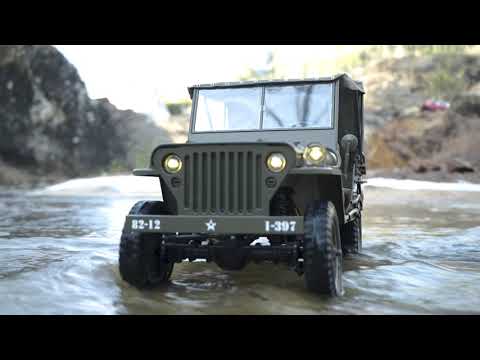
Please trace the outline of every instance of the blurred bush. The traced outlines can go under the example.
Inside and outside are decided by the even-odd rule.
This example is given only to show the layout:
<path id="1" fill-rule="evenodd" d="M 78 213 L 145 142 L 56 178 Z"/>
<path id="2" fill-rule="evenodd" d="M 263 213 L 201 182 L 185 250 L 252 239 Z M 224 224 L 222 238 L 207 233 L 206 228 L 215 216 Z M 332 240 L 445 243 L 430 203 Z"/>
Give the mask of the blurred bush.
<path id="1" fill-rule="evenodd" d="M 450 102 L 456 95 L 464 91 L 467 87 L 467 83 L 464 78 L 465 74 L 465 69 L 460 69 L 453 72 L 449 66 L 441 65 L 432 72 L 425 75 L 424 79 L 427 94 L 431 97 L 437 99 L 442 99 Z"/>
<path id="2" fill-rule="evenodd" d="M 402 47 L 408 55 L 413 56 L 421 56 L 439 54 L 461 54 L 465 53 L 476 45 L 396 45 Z"/>
<path id="3" fill-rule="evenodd" d="M 191 101 L 189 100 L 183 100 L 185 101 L 174 102 L 170 102 L 166 104 L 167 109 L 171 116 L 183 115 L 187 114 L 189 110 L 191 107 Z"/>

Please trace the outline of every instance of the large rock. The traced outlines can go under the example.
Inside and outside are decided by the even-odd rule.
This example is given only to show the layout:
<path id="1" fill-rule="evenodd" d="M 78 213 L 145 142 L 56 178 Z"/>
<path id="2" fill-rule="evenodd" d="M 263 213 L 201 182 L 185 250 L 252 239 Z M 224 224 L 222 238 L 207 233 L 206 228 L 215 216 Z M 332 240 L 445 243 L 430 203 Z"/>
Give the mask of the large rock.
<path id="1" fill-rule="evenodd" d="M 416 173 L 424 173 L 442 171 L 446 173 L 461 173 L 476 172 L 480 167 L 480 143 L 474 135 L 480 133 L 480 114 L 475 107 L 475 103 L 470 96 L 466 97 L 462 96 L 457 99 L 455 104 L 445 113 L 425 113 L 420 116 L 393 120 L 382 128 L 375 131 L 368 139 L 366 148 L 369 168 L 395 169 L 401 167 L 409 168 Z"/>
<path id="2" fill-rule="evenodd" d="M 10 46 L 0 46 L 0 158 L 6 165 L 27 169 L 34 177 L 55 174 L 66 177 L 84 176 L 108 170 L 112 163 L 127 169 L 136 165 L 131 153 L 133 141 L 141 141 L 134 136 L 138 129 L 148 128 L 146 142 L 158 137 L 159 142 L 168 139 L 163 130 L 153 125 L 146 116 L 129 111 L 119 111 L 105 99 L 99 100 L 90 100 L 85 85 L 74 66 L 68 62 L 62 54 L 52 46 Z"/>
<path id="3" fill-rule="evenodd" d="M 449 159 L 445 164 L 446 170 L 451 173 L 455 173 L 456 172 L 460 173 L 473 172 L 475 171 L 472 165 L 468 162 L 464 160 L 454 158 L 456 159 Z"/>
<path id="4" fill-rule="evenodd" d="M 387 169 L 392 172 L 396 169 L 419 175 L 438 174 L 458 174 L 462 176 L 480 173 L 480 143 L 475 135 L 480 133 L 480 55 L 440 54 L 431 56 L 413 57 L 406 57 L 399 59 L 389 59 L 367 67 L 359 78 L 364 81 L 366 89 L 365 104 L 366 148 L 369 169 Z M 451 107 L 446 111 L 429 113 L 420 111 L 420 105 L 431 96 L 433 80 L 439 89 L 446 88 L 449 83 L 455 85 L 444 94 L 451 100 Z"/>

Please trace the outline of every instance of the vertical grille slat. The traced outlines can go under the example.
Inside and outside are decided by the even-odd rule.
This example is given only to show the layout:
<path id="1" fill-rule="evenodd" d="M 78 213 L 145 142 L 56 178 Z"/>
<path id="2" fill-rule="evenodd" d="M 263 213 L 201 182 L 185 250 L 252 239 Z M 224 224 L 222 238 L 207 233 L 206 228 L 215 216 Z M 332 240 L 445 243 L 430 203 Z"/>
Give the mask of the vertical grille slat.
<path id="1" fill-rule="evenodd" d="M 212 183 L 211 172 L 211 154 L 209 153 L 204 153 L 204 167 L 205 165 L 204 172 L 204 195 L 205 195 L 204 210 L 206 213 L 210 212 L 211 204 L 211 187 Z"/>
<path id="2" fill-rule="evenodd" d="M 256 178 L 255 182 L 256 192 L 256 199 L 255 197 L 256 208 L 261 208 L 261 189 L 262 185 L 261 181 L 262 177 L 261 171 L 262 173 L 262 166 L 261 168 L 262 162 L 262 155 L 257 153 L 256 158 Z"/>
<path id="3" fill-rule="evenodd" d="M 222 179 L 221 183 L 220 184 L 220 197 L 221 195 L 220 204 L 220 208 L 222 212 L 226 212 L 227 210 L 227 194 L 225 189 L 226 187 L 225 185 L 227 177 L 226 162 L 226 157 L 225 152 L 221 152 L 220 155 L 220 172 Z"/>
<path id="4" fill-rule="evenodd" d="M 217 182 L 216 173 L 216 153 L 211 153 L 209 159 L 208 165 L 209 169 L 209 185 L 210 183 L 209 190 L 210 196 L 207 196 L 208 201 L 208 205 L 207 207 L 208 211 L 213 213 L 215 212 L 216 204 L 216 180 Z"/>
<path id="5" fill-rule="evenodd" d="M 247 206 L 250 211 L 252 212 L 254 207 L 255 201 L 256 187 L 254 186 L 255 182 L 255 169 L 255 164 L 253 160 L 253 154 L 252 152 L 248 152 L 248 156 L 247 161 L 248 165 L 247 170 L 248 168 L 248 173 L 247 177 L 249 182 L 248 187 L 250 190 L 250 195 L 248 198 L 248 202 Z"/>
<path id="6" fill-rule="evenodd" d="M 221 153 L 217 153 L 215 157 L 215 204 L 212 206 L 219 211 L 221 211 L 222 207 L 220 196 L 220 190 L 221 192 L 220 185 L 221 187 L 220 174 L 221 169 L 220 166 L 220 159 Z"/>
<path id="7" fill-rule="evenodd" d="M 199 167 L 198 160 L 198 153 L 194 153 L 193 155 L 192 164 L 192 176 L 191 187 L 192 191 L 191 196 L 193 200 L 192 208 L 194 212 L 198 210 L 198 200 L 199 186 L 198 165 Z"/>
<path id="8" fill-rule="evenodd" d="M 245 148 L 239 151 L 225 150 L 219 148 L 211 151 L 193 151 L 185 155 L 185 169 L 184 208 L 187 213 L 210 214 L 255 215 L 262 207 L 262 181 L 263 177 L 262 164 L 262 153 Z"/>
<path id="9" fill-rule="evenodd" d="M 235 168 L 236 172 L 236 176 L 235 176 L 238 182 L 236 187 L 234 188 L 238 189 L 237 193 L 238 201 L 235 207 L 239 213 L 243 213 L 243 201 L 245 189 L 244 190 L 243 171 L 244 155 L 242 152 L 238 152 L 240 153 L 237 153 L 237 160 Z"/>
<path id="10" fill-rule="evenodd" d="M 208 180 L 207 157 L 207 153 L 203 152 L 202 153 L 202 160 L 201 169 L 202 179 L 201 183 L 202 185 L 200 189 L 201 193 L 201 213 L 205 213 L 207 209 L 207 195 L 209 184 Z"/>
<path id="11" fill-rule="evenodd" d="M 234 208 L 234 194 L 232 190 L 230 189 L 233 183 L 234 186 L 234 153 L 230 152 L 229 153 L 228 161 L 226 165 L 228 169 L 229 174 L 228 175 L 228 181 L 226 184 L 226 189 L 228 197 L 228 210 L 231 214 L 232 213 Z"/>
<path id="12" fill-rule="evenodd" d="M 248 201 L 248 195 L 251 191 L 248 185 L 248 172 L 247 170 L 248 152 L 244 152 L 243 155 L 242 178 L 243 176 L 243 210 L 246 215 L 249 211 L 249 208 L 247 203 Z"/>
<path id="13" fill-rule="evenodd" d="M 248 191 L 247 196 L 247 209 L 249 213 L 253 213 L 252 198 L 253 186 L 254 182 L 252 180 L 252 153 L 250 150 L 247 154 L 246 171 L 247 187 Z"/>
<path id="14" fill-rule="evenodd" d="M 190 165 L 191 167 L 190 155 L 186 155 L 184 160 L 185 162 L 185 188 L 184 203 L 184 207 L 187 208 L 191 208 L 192 204 L 190 202 L 191 196 L 190 198 L 191 192 L 190 186 L 191 182 L 191 170 Z"/>
<path id="15" fill-rule="evenodd" d="M 239 206 L 239 195 L 241 194 L 239 177 L 239 170 L 238 165 L 239 161 L 239 157 L 240 153 L 234 152 L 233 155 L 233 159 L 234 159 L 231 165 L 233 169 L 233 189 L 229 190 L 233 193 L 233 197 L 234 201 L 233 205 L 232 214 Z"/>

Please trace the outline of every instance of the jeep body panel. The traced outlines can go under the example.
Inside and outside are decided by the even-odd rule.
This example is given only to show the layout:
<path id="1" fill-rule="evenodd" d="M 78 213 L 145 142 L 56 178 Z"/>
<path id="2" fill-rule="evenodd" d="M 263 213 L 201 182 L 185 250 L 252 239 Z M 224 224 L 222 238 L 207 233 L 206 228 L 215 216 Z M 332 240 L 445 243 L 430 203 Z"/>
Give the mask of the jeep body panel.
<path id="1" fill-rule="evenodd" d="M 295 150 L 289 144 L 266 143 L 243 143 L 223 144 L 197 143 L 188 144 L 161 145 L 153 151 L 151 159 L 151 168 L 159 172 L 164 198 L 173 214 L 180 215 L 269 215 L 269 202 L 281 184 L 290 169 L 296 167 L 297 157 Z M 279 152 L 284 154 L 287 160 L 287 168 L 280 173 L 271 173 L 265 165 L 268 155 Z M 171 153 L 175 153 L 182 158 L 184 163 L 180 172 L 176 174 L 167 173 L 162 165 L 163 159 Z"/>
<path id="2" fill-rule="evenodd" d="M 125 229 L 129 231 L 136 231 L 144 233 L 156 233 L 160 232 L 163 234 L 188 233 L 212 235 L 227 235 L 237 234 L 260 235 L 275 234 L 288 235 L 303 234 L 304 229 L 303 227 L 304 221 L 303 216 L 224 216 L 213 215 L 211 216 L 200 215 L 130 215 L 126 217 Z"/>

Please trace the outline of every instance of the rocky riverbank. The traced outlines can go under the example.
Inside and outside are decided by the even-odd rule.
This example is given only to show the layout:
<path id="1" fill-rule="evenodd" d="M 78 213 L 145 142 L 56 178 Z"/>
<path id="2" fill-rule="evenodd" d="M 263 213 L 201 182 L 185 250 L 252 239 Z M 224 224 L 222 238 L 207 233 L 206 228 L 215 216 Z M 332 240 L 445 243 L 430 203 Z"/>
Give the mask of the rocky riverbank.
<path id="1" fill-rule="evenodd" d="M 52 182 L 74 177 L 96 175 L 107 172 L 126 171 L 145 161 L 152 147 L 170 140 L 168 131 L 157 126 L 147 116 L 130 111 L 119 110 L 106 99 L 93 100 L 88 95 L 85 85 L 74 66 L 57 50 L 51 46 L 10 45 L 12 46 L 0 46 L 0 185 L 32 185 Z"/>
<path id="2" fill-rule="evenodd" d="M 367 134 L 366 147 L 369 175 L 440 181 L 465 181 L 480 182 L 480 144 L 477 139 L 480 129 L 480 57 L 468 55 L 450 56 L 434 56 L 416 59 L 398 59 L 382 63 L 373 68 L 365 69 L 365 74 L 370 71 L 366 79 L 367 94 L 366 99 L 365 118 Z M 450 98 L 450 107 L 445 111 L 428 112 L 421 109 L 422 102 L 429 96 L 428 88 L 432 86 L 426 79 L 437 83 L 437 92 L 441 91 Z M 450 87 L 457 87 L 453 93 Z"/>
<path id="3" fill-rule="evenodd" d="M 96 176 L 104 174 L 129 173 L 132 168 L 146 166 L 152 149 L 161 143 L 186 141 L 187 116 L 173 116 L 170 121 L 160 126 L 147 116 L 130 110 L 119 110 L 106 99 L 91 99 L 83 82 L 74 66 L 53 46 L 0 46 L 0 186 L 40 186 L 72 178 Z M 365 116 L 366 151 L 368 175 L 440 181 L 463 181 L 480 182 L 480 143 L 476 139 L 480 131 L 480 56 L 453 54 L 383 60 L 369 65 L 352 74 L 354 78 L 363 81 L 366 89 Z M 451 106 L 447 111 L 423 112 L 420 106 L 433 92 L 449 99 Z"/>

